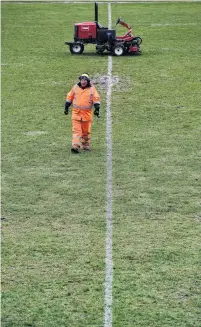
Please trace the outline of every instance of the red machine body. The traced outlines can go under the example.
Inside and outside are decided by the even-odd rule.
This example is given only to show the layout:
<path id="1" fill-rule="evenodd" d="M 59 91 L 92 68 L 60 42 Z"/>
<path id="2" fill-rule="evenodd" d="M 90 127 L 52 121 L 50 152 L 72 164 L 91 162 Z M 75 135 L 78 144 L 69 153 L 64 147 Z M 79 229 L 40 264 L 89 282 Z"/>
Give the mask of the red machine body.
<path id="1" fill-rule="evenodd" d="M 96 23 L 92 22 L 86 22 L 82 23 L 77 23 L 73 26 L 75 26 L 75 33 L 74 37 L 77 39 L 87 39 L 91 38 L 95 39 L 96 37 L 96 32 L 97 26 L 96 28 Z"/>

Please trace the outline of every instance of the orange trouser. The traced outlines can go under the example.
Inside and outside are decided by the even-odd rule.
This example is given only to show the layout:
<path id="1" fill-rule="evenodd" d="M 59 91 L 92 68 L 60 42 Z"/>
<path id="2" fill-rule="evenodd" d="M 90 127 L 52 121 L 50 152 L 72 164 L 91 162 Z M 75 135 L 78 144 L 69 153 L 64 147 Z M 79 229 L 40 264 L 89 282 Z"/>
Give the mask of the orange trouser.
<path id="1" fill-rule="evenodd" d="M 78 120 L 72 119 L 72 147 L 78 148 L 82 148 L 89 149 L 91 144 L 91 131 L 92 121 L 88 121 Z"/>

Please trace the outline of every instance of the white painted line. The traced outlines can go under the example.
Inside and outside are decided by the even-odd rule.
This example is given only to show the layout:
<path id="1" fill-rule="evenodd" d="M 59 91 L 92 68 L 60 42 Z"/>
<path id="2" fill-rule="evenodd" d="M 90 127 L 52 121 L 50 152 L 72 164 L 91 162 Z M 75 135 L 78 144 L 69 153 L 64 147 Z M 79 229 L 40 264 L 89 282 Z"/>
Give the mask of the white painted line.
<path id="1" fill-rule="evenodd" d="M 184 26 L 195 26 L 199 24 L 195 23 L 174 23 L 176 24 L 172 23 L 174 24 L 170 23 L 166 23 L 164 24 L 151 24 L 151 27 L 168 27 L 170 26 L 175 27 L 179 26 L 177 27 Z"/>
<path id="2" fill-rule="evenodd" d="M 85 4 L 94 3 L 94 0 L 69 0 L 3 0 L 0 2 L 5 3 L 13 3 L 24 4 L 35 3 L 40 4 L 38 3 L 45 4 L 52 4 L 56 3 L 61 4 L 70 4 L 68 3 L 76 4 L 80 4 L 78 3 Z M 119 0 L 110 0 L 111 3 L 118 4 L 124 4 L 143 3 L 151 3 L 156 2 L 165 3 L 170 2 L 174 3 L 191 2 L 201 2 L 201 0 Z M 107 4 L 108 2 L 108 0 L 98 1 L 98 4 Z"/>
<path id="3" fill-rule="evenodd" d="M 113 272 L 112 249 L 112 128 L 111 105 L 112 83 L 112 56 L 108 55 L 108 71 L 107 88 L 106 111 L 106 130 L 107 152 L 107 196 L 106 219 L 106 266 L 105 287 L 105 320 L 104 327 L 112 327 L 112 286 Z M 108 28 L 111 29 L 111 5 L 112 4 L 108 3 Z"/>
<path id="4" fill-rule="evenodd" d="M 28 131 L 23 133 L 25 134 L 23 135 L 32 135 L 30 136 L 41 135 L 48 134 L 48 132 L 46 131 Z"/>

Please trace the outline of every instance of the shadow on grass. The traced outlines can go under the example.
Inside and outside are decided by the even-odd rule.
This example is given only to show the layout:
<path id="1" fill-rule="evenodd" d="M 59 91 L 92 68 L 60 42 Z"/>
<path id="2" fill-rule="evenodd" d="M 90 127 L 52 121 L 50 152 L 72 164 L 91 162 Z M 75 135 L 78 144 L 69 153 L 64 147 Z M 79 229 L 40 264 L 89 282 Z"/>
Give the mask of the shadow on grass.
<path id="1" fill-rule="evenodd" d="M 81 54 L 73 54 L 66 52 L 65 51 L 64 55 L 67 56 L 81 57 L 82 59 L 83 55 L 85 57 L 107 57 L 111 56 L 113 57 L 117 57 L 119 56 L 115 56 L 110 53 L 97 54 L 96 52 L 85 52 Z M 136 54 L 131 54 L 127 53 L 122 56 L 123 57 L 137 57 L 142 55 L 142 53 Z"/>

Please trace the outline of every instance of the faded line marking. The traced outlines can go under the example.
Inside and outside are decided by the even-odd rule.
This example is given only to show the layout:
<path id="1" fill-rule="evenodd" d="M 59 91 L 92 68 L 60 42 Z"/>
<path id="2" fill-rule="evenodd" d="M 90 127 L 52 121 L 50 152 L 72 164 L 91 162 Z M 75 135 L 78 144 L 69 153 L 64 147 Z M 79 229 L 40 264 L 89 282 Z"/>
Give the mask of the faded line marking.
<path id="1" fill-rule="evenodd" d="M 170 27 L 168 26 L 173 27 L 192 26 L 197 26 L 197 23 L 167 23 L 161 24 L 163 23 L 159 24 L 157 23 L 155 24 L 151 24 L 151 27 Z"/>
<path id="2" fill-rule="evenodd" d="M 23 133 L 26 135 L 30 135 L 32 136 L 39 135 L 43 135 L 49 133 L 45 131 L 28 131 Z"/>
<path id="3" fill-rule="evenodd" d="M 113 272 L 112 249 L 112 128 L 111 105 L 112 83 L 112 56 L 108 56 L 108 74 L 107 85 L 106 122 L 106 130 L 107 152 L 107 195 L 106 218 L 106 265 L 105 288 L 105 320 L 104 327 L 112 327 L 112 286 Z M 108 3 L 108 28 L 111 29 L 111 5 L 112 4 Z"/>

